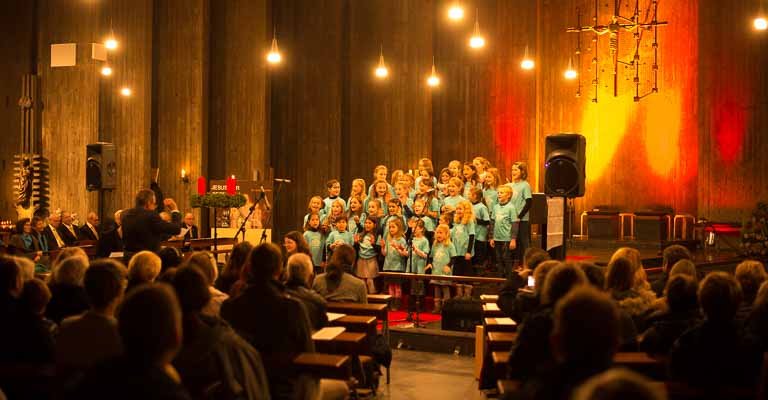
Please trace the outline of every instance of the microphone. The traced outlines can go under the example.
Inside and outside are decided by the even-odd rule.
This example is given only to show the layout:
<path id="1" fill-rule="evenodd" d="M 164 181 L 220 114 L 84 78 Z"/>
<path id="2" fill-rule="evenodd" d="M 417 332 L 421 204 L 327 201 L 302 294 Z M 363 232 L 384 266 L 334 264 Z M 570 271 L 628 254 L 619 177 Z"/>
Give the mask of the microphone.
<path id="1" fill-rule="evenodd" d="M 263 186 L 261 186 L 260 191 L 261 191 L 260 198 L 264 200 L 266 208 L 267 211 L 271 210 L 271 205 L 266 194 L 265 190 Z"/>
<path id="2" fill-rule="evenodd" d="M 291 179 L 283 178 L 273 178 L 274 182 L 281 183 L 291 183 Z"/>

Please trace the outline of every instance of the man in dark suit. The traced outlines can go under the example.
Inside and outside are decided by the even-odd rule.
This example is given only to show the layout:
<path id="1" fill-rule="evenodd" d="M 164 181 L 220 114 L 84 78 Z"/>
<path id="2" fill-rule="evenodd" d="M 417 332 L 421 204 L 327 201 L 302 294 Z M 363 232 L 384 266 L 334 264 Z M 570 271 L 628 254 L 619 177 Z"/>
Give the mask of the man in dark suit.
<path id="1" fill-rule="evenodd" d="M 58 233 L 58 228 L 61 224 L 61 216 L 54 214 L 49 216 L 49 223 L 44 227 L 43 234 L 45 237 L 49 246 L 49 250 L 57 250 L 62 247 L 66 246 L 66 245 L 61 237 Z"/>
<path id="2" fill-rule="evenodd" d="M 66 246 L 73 246 L 79 240 L 77 230 L 73 223 L 73 219 L 71 213 L 67 212 L 62 212 L 61 217 L 61 223 L 57 229 L 59 235 L 64 242 Z"/>
<path id="3" fill-rule="evenodd" d="M 89 212 L 86 219 L 86 223 L 79 228 L 79 236 L 81 240 L 86 240 L 97 241 L 100 239 L 98 230 L 100 221 L 98 215 L 93 212 Z"/>
<path id="4" fill-rule="evenodd" d="M 124 247 L 124 260 L 129 260 L 132 255 L 140 251 L 146 250 L 157 252 L 163 237 L 170 235 L 178 235 L 180 231 L 181 216 L 174 200 L 169 198 L 164 199 L 164 207 L 171 210 L 172 222 L 164 222 L 155 210 L 157 205 L 154 191 L 147 189 L 142 189 L 136 194 L 135 207 L 124 211 L 121 216 Z"/>
<path id="5" fill-rule="evenodd" d="M 182 225 L 182 229 L 188 229 L 183 239 L 186 242 L 192 239 L 200 239 L 198 227 L 194 223 L 194 215 L 191 213 L 187 213 L 184 217 Z"/>

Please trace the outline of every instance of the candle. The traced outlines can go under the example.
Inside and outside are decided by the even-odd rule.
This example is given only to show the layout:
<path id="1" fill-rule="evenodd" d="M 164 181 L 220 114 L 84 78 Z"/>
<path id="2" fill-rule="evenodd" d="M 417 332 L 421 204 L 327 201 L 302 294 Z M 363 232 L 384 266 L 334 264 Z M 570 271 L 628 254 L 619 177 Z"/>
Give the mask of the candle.
<path id="1" fill-rule="evenodd" d="M 181 177 L 183 180 L 186 176 L 186 172 L 185 169 L 182 168 L 181 171 Z"/>
<path id="2" fill-rule="evenodd" d="M 233 174 L 231 177 L 227 179 L 226 184 L 226 188 L 227 194 L 232 195 L 236 194 L 236 182 L 235 177 Z"/>
<path id="3" fill-rule="evenodd" d="M 206 179 L 202 176 L 198 178 L 197 185 L 197 191 L 200 196 L 206 195 L 207 191 Z"/>

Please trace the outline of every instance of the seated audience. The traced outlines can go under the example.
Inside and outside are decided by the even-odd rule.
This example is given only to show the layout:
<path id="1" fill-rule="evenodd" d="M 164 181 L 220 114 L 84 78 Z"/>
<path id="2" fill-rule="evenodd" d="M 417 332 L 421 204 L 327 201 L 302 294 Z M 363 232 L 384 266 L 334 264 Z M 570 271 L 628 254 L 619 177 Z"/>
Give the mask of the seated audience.
<path id="1" fill-rule="evenodd" d="M 91 308 L 83 314 L 67 318 L 62 321 L 57 338 L 56 349 L 56 359 L 57 369 L 62 376 L 66 377 L 78 372 L 82 372 L 106 359 L 120 355 L 122 351 L 122 344 L 119 336 L 117 322 L 114 315 L 124 295 L 127 273 L 125 267 L 116 261 L 107 259 L 93 261 L 85 273 L 84 286 Z"/>
<path id="2" fill-rule="evenodd" d="M 14 318 L 5 321 L 3 329 L 9 334 L 9 341 L 2 343 L 0 350 L 0 360 L 4 362 L 29 363 L 48 363 L 53 361 L 54 335 L 57 325 L 45 317 L 45 309 L 51 298 L 51 292 L 45 283 L 38 279 L 33 279 L 24 283 L 19 299 L 17 311 Z"/>
<path id="3" fill-rule="evenodd" d="M 500 293 L 498 304 L 500 309 L 508 316 L 519 323 L 523 322 L 528 316 L 540 306 L 542 288 L 548 274 L 553 268 L 561 264 L 561 261 L 551 260 L 545 260 L 537 265 L 533 273 L 534 283 L 533 287 L 525 287 L 517 289 L 515 296 L 510 303 L 511 289 L 514 287 L 506 284 Z M 507 283 L 510 283 L 508 278 Z"/>
<path id="4" fill-rule="evenodd" d="M 21 270 L 18 264 L 11 258 L 6 256 L 0 255 L 0 320 L 5 321 L 14 316 L 18 306 L 18 298 L 22 290 L 24 282 Z M 0 336 L 5 331 L 0 328 Z"/>
<path id="5" fill-rule="evenodd" d="M 746 332 L 749 336 L 751 338 L 756 341 L 762 352 L 768 351 L 768 280 L 761 285 L 755 300 L 752 311 L 746 323 Z"/>
<path id="6" fill-rule="evenodd" d="M 90 305 L 87 294 L 83 285 L 83 281 L 86 270 L 88 266 L 87 260 L 79 256 L 73 256 L 62 261 L 55 269 L 50 284 L 49 283 L 52 296 L 51 300 L 47 308 L 46 316 L 59 325 L 63 319 L 70 316 L 77 315 L 89 309 Z"/>
<path id="7" fill-rule="evenodd" d="M 83 380 L 66 398 L 71 399 L 172 399 L 176 400 L 191 399 L 182 384 L 179 375 L 171 363 L 181 347 L 182 341 L 182 327 L 181 312 L 177 298 L 172 289 L 166 285 L 140 286 L 127 295 L 118 312 L 118 328 L 124 349 L 124 355 L 105 361 L 87 372 Z"/>
<path id="8" fill-rule="evenodd" d="M 559 300 L 575 287 L 588 284 L 586 278 L 581 269 L 572 264 L 560 264 L 551 270 L 543 283 L 543 288 L 541 296 L 541 305 L 525 319 L 519 328 L 517 339 L 511 349 L 509 360 L 509 371 L 512 379 L 525 379 L 551 367 L 554 363 L 553 353 L 548 339 L 553 329 L 555 306 Z"/>
<path id="9" fill-rule="evenodd" d="M 268 386 L 260 355 L 251 345 L 239 336 L 221 319 L 204 315 L 203 310 L 210 302 L 209 280 L 198 268 L 187 266 L 179 269 L 173 279 L 173 286 L 176 291 L 182 310 L 183 340 L 181 349 L 174 359 L 173 364 L 180 374 L 182 382 L 193 398 L 230 399 L 269 399 Z"/>
<path id="10" fill-rule="evenodd" d="M 124 251 L 124 260 L 130 260 L 133 255 L 144 250 L 156 252 L 160 249 L 160 244 L 166 236 L 178 235 L 180 231 L 180 214 L 177 206 L 173 199 L 163 199 L 164 207 L 171 210 L 171 222 L 163 221 L 155 210 L 157 206 L 157 197 L 151 189 L 142 189 L 137 193 L 134 208 L 126 210 L 121 214 L 121 226 L 123 235 Z"/>
<path id="11" fill-rule="evenodd" d="M 523 262 L 523 269 L 519 273 L 510 275 L 505 283 L 499 291 L 497 304 L 502 311 L 507 315 L 517 321 L 521 321 L 523 316 L 514 306 L 521 294 L 517 291 L 528 286 L 526 281 L 527 277 L 535 273 L 539 265 L 550 258 L 548 253 L 542 249 L 531 247 L 525 251 Z M 533 299 L 532 292 L 528 291 L 523 294 L 528 299 Z"/>
<path id="12" fill-rule="evenodd" d="M 61 223 L 57 230 L 60 236 L 64 242 L 66 246 L 74 246 L 79 239 L 78 233 L 78 229 L 74 226 L 72 214 L 68 212 L 61 212 Z"/>
<path id="13" fill-rule="evenodd" d="M 677 262 L 681 260 L 691 260 L 692 256 L 690 252 L 686 247 L 679 245 L 672 245 L 665 248 L 662 253 L 662 273 L 657 280 L 653 282 L 651 286 L 653 291 L 655 292 L 657 296 L 661 296 L 663 291 L 670 276 L 670 271 Z"/>
<path id="14" fill-rule="evenodd" d="M 669 278 L 681 274 L 691 277 L 694 281 L 698 283 L 699 278 L 695 263 L 692 261 L 687 259 L 683 259 L 674 264 L 669 273 Z"/>
<path id="15" fill-rule="evenodd" d="M 686 331 L 699 323 L 701 319 L 698 306 L 697 293 L 698 286 L 696 281 L 688 275 L 679 274 L 671 276 L 663 293 L 667 303 L 667 309 L 653 313 L 649 319 L 649 327 L 642 336 L 640 343 L 640 350 L 652 354 L 667 355 L 675 341 Z"/>
<path id="16" fill-rule="evenodd" d="M 185 235 L 182 238 L 185 242 L 194 239 L 200 239 L 198 227 L 194 224 L 195 222 L 194 214 L 190 213 L 184 214 L 184 217 L 181 226 L 182 230 L 186 229 Z"/>
<path id="17" fill-rule="evenodd" d="M 11 256 L 10 258 L 18 265 L 20 269 L 23 282 L 26 282 L 34 278 L 35 278 L 35 263 L 28 258 Z"/>
<path id="18" fill-rule="evenodd" d="M 655 386 L 645 377 L 635 372 L 626 369 L 614 368 L 594 376 L 586 381 L 574 391 L 572 400 L 666 400 L 667 396 L 665 391 L 657 385 Z"/>
<path id="19" fill-rule="evenodd" d="M 736 267 L 735 273 L 735 277 L 742 289 L 742 301 L 736 316 L 736 320 L 743 324 L 751 313 L 758 290 L 762 284 L 768 277 L 764 266 L 761 262 L 752 260 L 745 260 Z"/>
<path id="20" fill-rule="evenodd" d="M 305 254 L 311 256 L 309 245 L 303 235 L 303 234 L 297 231 L 291 231 L 286 234 L 283 239 L 283 247 L 285 251 L 285 255 L 286 259 L 295 254 L 300 253 Z"/>
<path id="21" fill-rule="evenodd" d="M 286 283 L 287 293 L 303 303 L 307 311 L 313 330 L 319 330 L 328 324 L 328 318 L 326 312 L 326 300 L 311 288 L 314 271 L 311 258 L 305 254 L 301 253 L 296 253 L 288 258 L 287 267 L 287 275 L 288 279 Z"/>
<path id="22" fill-rule="evenodd" d="M 606 290 L 611 297 L 617 302 L 619 309 L 625 312 L 633 319 L 635 326 L 641 327 L 645 316 L 649 310 L 655 299 L 655 294 L 644 286 L 648 283 L 639 282 L 638 279 L 642 279 L 638 273 L 638 268 L 629 258 L 623 257 L 615 257 L 611 259 L 606 272 Z M 644 278 L 645 274 L 643 271 L 642 275 Z M 642 267 L 638 267 L 641 271 Z"/>
<path id="23" fill-rule="evenodd" d="M 210 293 L 210 302 L 204 307 L 202 311 L 205 315 L 218 317 L 220 314 L 220 309 L 222 304 L 229 296 L 215 288 L 213 284 L 216 280 L 218 276 L 218 267 L 214 256 L 210 252 L 204 251 L 193 253 L 187 260 L 184 265 L 196 268 L 206 277 Z"/>
<path id="24" fill-rule="evenodd" d="M 28 218 L 23 218 L 16 223 L 15 234 L 11 236 L 8 246 L 11 254 L 27 257 L 37 262 L 42 257 L 42 253 L 39 242 L 33 232 L 31 220 Z"/>
<path id="25" fill-rule="evenodd" d="M 161 260 L 156 254 L 150 251 L 142 251 L 135 254 L 130 260 L 128 266 L 128 282 L 126 290 L 126 293 L 128 293 L 140 285 L 153 283 L 161 271 Z"/>
<path id="26" fill-rule="evenodd" d="M 89 212 L 86 218 L 86 223 L 79 228 L 79 236 L 80 240 L 84 240 L 97 241 L 100 239 L 99 228 L 99 218 L 97 214 L 93 212 Z"/>
<path id="27" fill-rule="evenodd" d="M 340 245 L 335 248 L 325 272 L 316 277 L 313 285 L 313 289 L 328 301 L 335 302 L 342 302 L 367 303 L 367 291 L 366 284 L 358 278 L 348 273 L 354 264 L 356 256 L 354 248 L 348 245 Z"/>
<path id="28" fill-rule="evenodd" d="M 72 257 L 79 257 L 87 263 L 89 259 L 87 255 L 83 249 L 79 247 L 66 247 L 61 249 L 51 262 L 51 280 L 55 280 L 56 271 L 58 270 L 58 266 L 66 259 Z"/>
<path id="29" fill-rule="evenodd" d="M 181 252 L 177 248 L 173 247 L 164 247 L 157 253 L 161 260 L 161 274 L 171 268 L 175 268 L 181 265 L 183 260 Z"/>
<path id="30" fill-rule="evenodd" d="M 601 291 L 605 289 L 605 270 L 592 263 L 586 262 L 582 262 L 577 265 L 582 269 L 582 270 L 587 278 L 590 285 L 595 288 Z"/>
<path id="31" fill-rule="evenodd" d="M 698 300 L 704 315 L 704 321 L 686 332 L 675 342 L 670 354 L 670 372 L 673 379 L 682 380 L 697 386 L 742 385 L 754 386 L 759 371 L 762 355 L 752 341 L 746 338 L 735 319 L 742 295 L 740 286 L 734 277 L 724 272 L 712 272 L 705 277 L 698 288 Z"/>
<path id="32" fill-rule="evenodd" d="M 52 246 L 45 233 L 45 223 L 42 217 L 37 216 L 32 218 L 31 223 L 32 229 L 32 235 L 35 241 L 36 241 L 41 252 L 41 257 L 36 261 L 40 264 L 48 265 L 50 263 L 49 252 L 54 249 Z"/>
<path id="33" fill-rule="evenodd" d="M 232 295 L 231 290 L 233 285 L 240 279 L 242 270 L 253 247 L 249 242 L 241 242 L 234 246 L 225 266 L 219 277 L 215 283 L 215 287 L 222 292 Z"/>
<path id="34" fill-rule="evenodd" d="M 300 352 L 314 352 L 314 345 L 311 338 L 311 329 L 308 316 L 300 301 L 286 296 L 285 287 L 279 280 L 283 267 L 281 251 L 275 244 L 267 243 L 253 248 L 246 274 L 247 284 L 239 295 L 227 299 L 222 305 L 221 316 L 225 320 L 261 354 L 269 382 L 272 400 L 297 398 L 301 379 L 292 369 L 292 359 Z"/>
<path id="35" fill-rule="evenodd" d="M 616 305 L 604 294 L 589 286 L 581 286 L 570 291 L 557 304 L 554 311 L 554 323 L 551 333 L 547 334 L 556 363 L 553 368 L 538 374 L 524 384 L 520 394 L 521 399 L 570 399 L 573 391 L 586 380 L 610 368 L 618 343 L 618 311 Z M 555 269 L 548 280 L 555 276 L 559 269 Z"/>
<path id="36" fill-rule="evenodd" d="M 48 218 L 48 223 L 45 227 L 44 231 L 44 235 L 46 238 L 51 250 L 56 250 L 67 246 L 61 237 L 58 232 L 58 229 L 61 224 L 61 219 L 60 215 L 55 214 L 51 214 Z"/>
<path id="37" fill-rule="evenodd" d="M 113 253 L 123 252 L 123 247 L 121 221 L 122 210 L 119 210 L 114 213 L 114 220 L 106 218 L 102 226 L 102 232 L 100 240 L 99 240 L 97 253 L 100 258 L 108 257 Z"/>

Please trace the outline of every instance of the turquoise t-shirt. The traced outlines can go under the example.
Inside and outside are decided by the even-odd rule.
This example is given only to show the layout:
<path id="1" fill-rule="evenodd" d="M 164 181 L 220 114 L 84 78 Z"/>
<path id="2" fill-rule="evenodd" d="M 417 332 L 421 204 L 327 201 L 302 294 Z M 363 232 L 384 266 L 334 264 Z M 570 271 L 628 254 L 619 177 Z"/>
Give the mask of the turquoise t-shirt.
<path id="1" fill-rule="evenodd" d="M 385 240 L 386 252 L 382 269 L 386 271 L 403 272 L 405 271 L 404 260 L 405 257 L 401 256 L 400 254 L 394 246 L 394 244 L 398 244 L 402 246 L 402 247 L 406 247 L 406 243 L 405 239 L 401 237 L 402 238 L 391 240 L 388 238 Z"/>
<path id="2" fill-rule="evenodd" d="M 462 256 L 468 252 L 469 242 L 469 238 L 471 235 L 475 235 L 475 229 L 476 223 L 473 221 L 467 224 L 455 223 L 451 230 L 451 240 L 454 246 L 457 255 Z M 470 254 L 474 255 L 474 247 L 470 253 Z"/>
<path id="3" fill-rule="evenodd" d="M 326 245 L 330 246 L 338 241 L 341 241 L 351 246 L 354 246 L 354 236 L 351 232 L 347 231 L 343 232 L 335 231 L 331 231 L 326 241 Z"/>
<path id="4" fill-rule="evenodd" d="M 321 209 L 318 213 L 319 219 L 321 224 L 325 217 L 325 214 L 323 210 Z M 306 226 L 310 215 L 309 213 L 304 216 L 304 220 L 303 226 Z"/>
<path id="5" fill-rule="evenodd" d="M 385 217 L 388 213 L 388 208 L 385 199 L 381 198 L 378 198 L 379 202 L 381 206 L 382 213 Z M 367 214 L 369 202 L 374 198 L 369 196 L 369 197 L 365 199 L 363 206 L 363 209 Z"/>
<path id="6" fill-rule="evenodd" d="M 483 192 L 484 199 L 489 211 L 493 210 L 493 208 L 498 202 L 498 194 L 496 189 L 494 188 L 490 188 L 488 189 L 484 189 Z"/>
<path id="7" fill-rule="evenodd" d="M 507 242 L 516 237 L 517 233 L 517 221 L 518 223 L 517 211 L 511 200 L 505 204 L 495 204 L 492 214 L 492 218 L 494 223 L 493 232 L 493 240 L 498 241 Z"/>
<path id="8" fill-rule="evenodd" d="M 315 266 L 320 266 L 324 260 L 323 259 L 323 250 L 325 242 L 323 236 L 320 232 L 312 231 L 305 231 L 303 235 L 309 246 L 310 251 L 314 267 Z"/>
<path id="9" fill-rule="evenodd" d="M 350 215 L 348 219 L 348 231 L 354 234 L 358 233 L 358 223 L 354 221 L 355 216 L 354 215 Z M 364 218 L 362 213 L 359 217 L 359 221 L 360 227 L 364 222 Z"/>
<path id="10" fill-rule="evenodd" d="M 527 181 L 522 180 L 522 181 L 512 183 L 511 185 L 513 189 L 513 196 L 511 200 L 515 207 L 518 214 L 524 207 L 527 199 L 531 199 L 532 197 L 531 187 Z M 522 221 L 529 221 L 530 211 L 522 218 Z"/>
<path id="11" fill-rule="evenodd" d="M 447 245 L 443 243 L 435 243 L 431 249 L 430 254 L 432 261 L 432 275 L 450 275 L 443 272 L 443 267 L 450 264 L 452 257 L 456 256 L 454 245 Z"/>
<path id="12" fill-rule="evenodd" d="M 419 237 L 421 238 L 414 237 L 412 240 L 412 245 L 414 249 L 417 249 L 425 253 L 425 257 L 420 257 L 415 251 L 415 250 L 411 252 L 411 258 L 408 259 L 407 263 L 406 270 L 410 269 L 412 273 L 424 274 L 424 270 L 427 263 L 427 258 L 429 255 L 430 248 L 428 240 L 426 237 Z"/>
<path id="13" fill-rule="evenodd" d="M 490 222 L 490 214 L 487 207 L 482 203 L 479 202 L 473 205 L 473 211 L 476 221 L 486 221 Z M 488 231 L 488 225 L 482 226 L 484 225 L 477 224 L 475 228 L 475 241 L 487 241 Z"/>
<path id="14" fill-rule="evenodd" d="M 336 201 L 336 200 L 340 200 L 343 204 L 343 210 L 347 210 L 347 202 L 343 199 L 340 197 L 333 198 L 327 197 L 323 200 L 324 205 L 323 212 L 328 215 L 331 211 L 331 209 L 332 203 Z"/>
<path id="15" fill-rule="evenodd" d="M 474 187 L 482 189 L 482 184 L 478 182 L 473 185 L 472 184 L 472 183 L 468 181 L 469 182 L 465 182 L 463 192 L 463 197 L 468 198 L 470 197 L 470 190 Z"/>
<path id="16" fill-rule="evenodd" d="M 459 203 L 466 200 L 465 198 L 459 195 L 455 196 L 449 196 L 444 198 L 443 201 L 443 205 L 447 205 L 455 209 Z"/>
<path id="17" fill-rule="evenodd" d="M 424 216 L 420 218 L 424 223 L 425 231 L 429 232 L 433 232 L 435 228 L 435 223 L 433 219 L 427 216 Z"/>
<path id="18" fill-rule="evenodd" d="M 377 255 L 375 247 L 376 243 L 376 238 L 374 234 L 369 233 L 364 235 L 360 238 L 359 245 L 359 254 L 358 254 L 361 259 L 370 259 L 376 257 Z"/>

